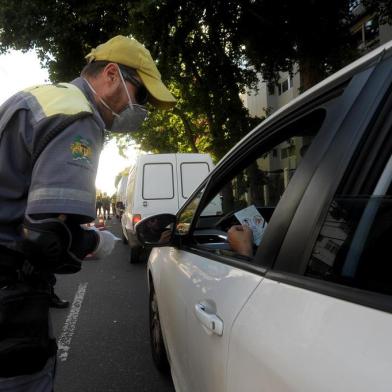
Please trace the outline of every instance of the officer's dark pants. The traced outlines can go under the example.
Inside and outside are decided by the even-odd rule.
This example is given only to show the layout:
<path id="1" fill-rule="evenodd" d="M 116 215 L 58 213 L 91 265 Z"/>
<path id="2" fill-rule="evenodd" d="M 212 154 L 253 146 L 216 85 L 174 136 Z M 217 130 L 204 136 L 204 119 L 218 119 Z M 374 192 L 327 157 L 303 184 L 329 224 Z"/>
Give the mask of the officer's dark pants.
<path id="1" fill-rule="evenodd" d="M 55 369 L 56 347 L 49 318 L 49 284 L 39 275 L 35 274 L 25 275 L 22 271 L 24 258 L 20 255 L 0 246 L 0 392 L 52 392 L 53 388 Z"/>
<path id="2" fill-rule="evenodd" d="M 54 387 L 55 365 L 55 357 L 51 357 L 47 362 L 44 368 L 40 371 L 34 374 L 24 375 L 6 378 L 0 378 L 0 392 L 52 392 Z"/>

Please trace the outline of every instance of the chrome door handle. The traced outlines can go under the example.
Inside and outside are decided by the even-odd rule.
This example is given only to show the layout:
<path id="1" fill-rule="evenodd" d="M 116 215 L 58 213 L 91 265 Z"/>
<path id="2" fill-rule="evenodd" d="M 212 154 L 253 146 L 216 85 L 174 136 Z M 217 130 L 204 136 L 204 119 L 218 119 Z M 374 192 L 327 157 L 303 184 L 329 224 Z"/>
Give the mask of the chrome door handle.
<path id="1" fill-rule="evenodd" d="M 220 336 L 223 334 L 223 321 L 215 314 L 208 313 L 204 305 L 199 303 L 195 305 L 195 314 L 198 319 L 207 329 Z"/>

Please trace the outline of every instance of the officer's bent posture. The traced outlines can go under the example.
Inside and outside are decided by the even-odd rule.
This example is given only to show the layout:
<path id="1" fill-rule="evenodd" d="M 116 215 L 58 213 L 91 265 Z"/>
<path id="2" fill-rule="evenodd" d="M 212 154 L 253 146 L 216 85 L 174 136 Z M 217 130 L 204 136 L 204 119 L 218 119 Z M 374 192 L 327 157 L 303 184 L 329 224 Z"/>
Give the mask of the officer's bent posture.
<path id="1" fill-rule="evenodd" d="M 95 49 L 87 56 L 89 63 L 82 72 L 81 76 L 70 83 L 32 87 L 14 95 L 0 107 L 0 390 L 15 391 L 52 391 L 57 344 L 50 331 L 49 312 L 49 293 L 54 274 L 73 273 L 80 270 L 82 258 L 93 252 L 98 257 L 106 257 L 113 250 L 114 242 L 112 233 L 89 230 L 80 225 L 95 220 L 95 179 L 99 155 L 104 139 L 104 129 L 124 132 L 137 129 L 146 114 L 144 104 L 148 101 L 159 108 L 174 106 L 175 100 L 163 84 L 159 73 L 147 49 L 134 39 L 118 36 Z"/>

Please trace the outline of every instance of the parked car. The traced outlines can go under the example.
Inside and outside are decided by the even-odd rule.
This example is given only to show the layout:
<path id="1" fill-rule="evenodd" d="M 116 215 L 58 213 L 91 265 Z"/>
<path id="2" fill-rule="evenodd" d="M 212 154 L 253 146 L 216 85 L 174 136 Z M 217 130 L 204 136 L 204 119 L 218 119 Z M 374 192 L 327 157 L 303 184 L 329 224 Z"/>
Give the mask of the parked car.
<path id="1" fill-rule="evenodd" d="M 123 242 L 130 245 L 130 263 L 137 263 L 144 251 L 137 239 L 134 228 L 136 223 L 146 217 L 160 213 L 170 213 L 175 214 L 197 187 L 207 176 L 213 167 L 211 157 L 207 154 L 148 154 L 139 156 L 134 167 L 129 171 L 126 193 L 125 211 L 121 217 Z"/>
<path id="2" fill-rule="evenodd" d="M 392 238 L 392 40 L 320 83 L 265 120 L 227 154 L 176 215 L 159 215 L 142 220 L 135 229 L 143 245 L 155 246 L 150 255 L 147 267 L 152 355 L 157 366 L 161 371 L 169 366 L 177 392 L 324 391 L 390 391 L 392 383 L 392 267 L 389 243 Z M 238 218 L 249 206 L 264 223 L 258 233 L 259 245 L 254 244 L 254 256 L 238 255 L 227 240 L 227 229 L 241 222 Z M 218 194 L 222 201 L 222 214 L 213 216 L 202 214 Z"/>
<path id="3" fill-rule="evenodd" d="M 126 194 L 126 190 L 127 186 L 128 176 L 122 176 L 118 184 L 116 191 L 116 201 L 115 210 L 114 212 L 116 216 L 116 218 L 121 219 L 123 214 L 125 210 Z"/>

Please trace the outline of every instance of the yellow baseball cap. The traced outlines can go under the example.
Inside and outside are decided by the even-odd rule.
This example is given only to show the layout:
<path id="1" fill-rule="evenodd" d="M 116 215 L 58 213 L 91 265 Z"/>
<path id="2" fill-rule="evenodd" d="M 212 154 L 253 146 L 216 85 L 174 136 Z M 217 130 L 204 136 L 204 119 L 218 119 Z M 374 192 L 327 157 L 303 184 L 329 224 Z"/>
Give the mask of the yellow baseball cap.
<path id="1" fill-rule="evenodd" d="M 88 62 L 99 61 L 107 61 L 117 63 L 135 69 L 149 93 L 149 102 L 155 106 L 162 109 L 168 109 L 174 106 L 176 102 L 174 97 L 163 83 L 161 79 L 161 75 L 156 66 L 149 51 L 140 43 L 135 39 L 119 35 L 94 48 L 86 57 Z"/>

